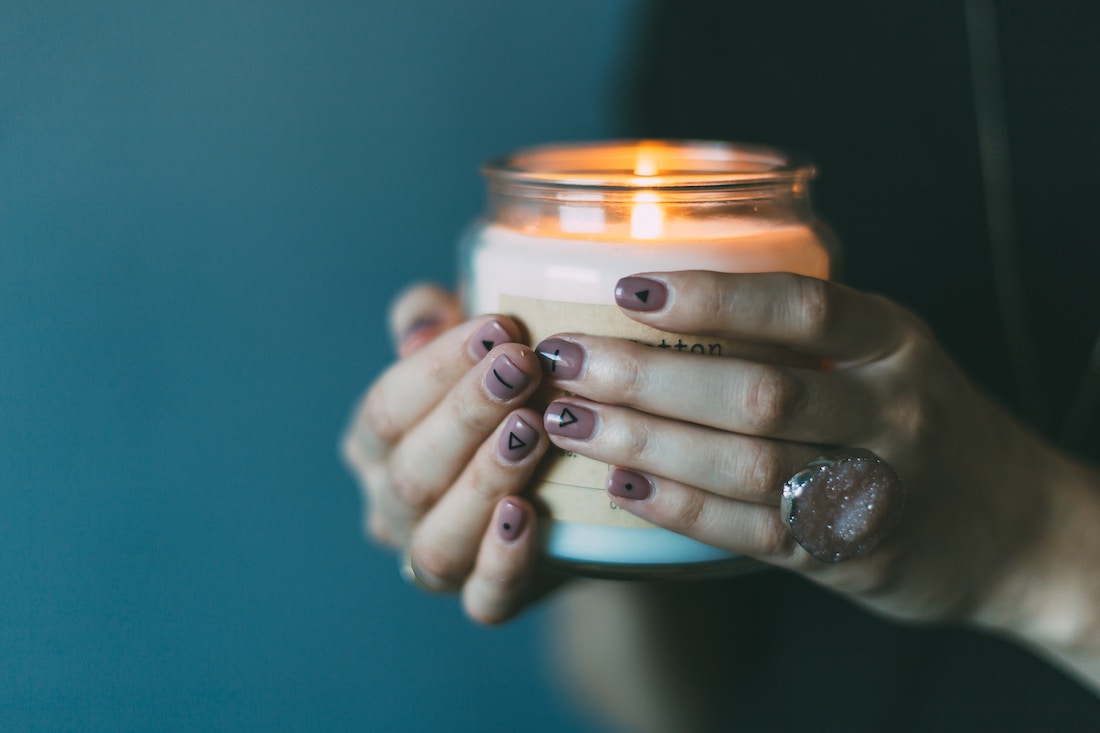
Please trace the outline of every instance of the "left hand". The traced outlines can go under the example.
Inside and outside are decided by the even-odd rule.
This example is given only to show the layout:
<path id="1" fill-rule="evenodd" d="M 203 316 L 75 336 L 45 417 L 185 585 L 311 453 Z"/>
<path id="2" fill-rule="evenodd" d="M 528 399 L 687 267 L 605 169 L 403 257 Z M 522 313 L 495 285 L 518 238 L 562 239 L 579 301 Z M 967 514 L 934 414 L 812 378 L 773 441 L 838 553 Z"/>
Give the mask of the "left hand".
<path id="1" fill-rule="evenodd" d="M 886 299 L 830 282 L 787 274 L 730 274 L 681 272 L 642 275 L 659 295 L 643 305 L 620 300 L 630 318 L 662 330 L 777 345 L 826 359 L 827 370 L 793 368 L 732 358 L 695 357 L 615 339 L 569 334 L 554 337 L 579 346 L 579 372 L 574 378 L 553 380 L 574 395 L 552 404 L 545 421 L 553 442 L 562 448 L 615 465 L 620 486 L 630 479 L 633 499 L 620 490 L 613 500 L 621 507 L 655 524 L 715 546 L 803 573 L 884 612 L 911 619 L 967 618 L 997 597 L 997 582 L 1010 575 L 1009 566 L 1038 547 L 1045 532 L 1043 481 L 1060 466 L 1055 452 L 972 386 L 916 316 Z M 868 554 L 833 566 L 814 559 L 794 541 L 779 512 L 781 486 L 805 463 L 823 452 L 823 445 L 870 449 L 893 466 L 907 488 L 907 508 L 894 533 Z M 592 411 L 595 426 L 590 435 L 571 435 L 555 426 L 554 408 L 564 404 Z"/>

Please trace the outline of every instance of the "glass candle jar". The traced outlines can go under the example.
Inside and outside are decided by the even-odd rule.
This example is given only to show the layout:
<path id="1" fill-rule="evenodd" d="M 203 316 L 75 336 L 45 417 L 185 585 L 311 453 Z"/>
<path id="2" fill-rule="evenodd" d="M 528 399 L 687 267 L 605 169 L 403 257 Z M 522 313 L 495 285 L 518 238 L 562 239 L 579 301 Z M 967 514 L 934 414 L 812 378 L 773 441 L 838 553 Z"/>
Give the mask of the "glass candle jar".
<path id="1" fill-rule="evenodd" d="M 614 288 L 619 278 L 637 273 L 682 270 L 737 272 L 787 271 L 826 279 L 830 275 L 828 235 L 812 214 L 808 192 L 813 168 L 775 149 L 730 143 L 691 141 L 621 141 L 540 146 L 521 150 L 484 166 L 489 199 L 486 213 L 465 235 L 461 244 L 463 300 L 469 316 L 496 312 L 511 316 L 525 328 L 531 344 L 562 332 L 620 337 L 681 352 L 684 358 L 738 357 L 789 363 L 793 356 L 770 347 L 659 331 L 629 320 L 614 303 Z M 652 525 L 616 507 L 604 489 L 608 465 L 551 447 L 528 490 L 538 511 L 545 553 L 553 565 L 573 573 L 609 577 L 644 577 L 725 573 L 745 565 L 745 559 Z M 544 389 L 532 405 L 538 410 L 556 395 Z"/>

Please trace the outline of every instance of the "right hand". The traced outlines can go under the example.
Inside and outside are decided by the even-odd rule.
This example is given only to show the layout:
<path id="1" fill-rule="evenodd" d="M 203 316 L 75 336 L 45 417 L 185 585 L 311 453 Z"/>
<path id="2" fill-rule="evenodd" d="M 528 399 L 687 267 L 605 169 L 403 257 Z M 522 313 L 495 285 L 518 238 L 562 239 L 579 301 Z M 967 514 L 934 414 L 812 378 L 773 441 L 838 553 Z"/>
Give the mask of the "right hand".
<path id="1" fill-rule="evenodd" d="M 438 591 L 461 591 L 465 612 L 476 621 L 493 625 L 512 617 L 533 595 L 538 548 L 535 513 L 530 503 L 519 495 L 549 445 L 540 414 L 523 406 L 539 386 L 542 371 L 534 351 L 519 343 L 520 328 L 505 316 L 483 316 L 463 322 L 458 302 L 448 293 L 423 284 L 407 290 L 391 308 L 390 324 L 401 358 L 376 380 L 360 403 L 342 442 L 343 456 L 359 480 L 365 495 L 367 532 L 380 543 L 403 550 L 421 584 Z"/>

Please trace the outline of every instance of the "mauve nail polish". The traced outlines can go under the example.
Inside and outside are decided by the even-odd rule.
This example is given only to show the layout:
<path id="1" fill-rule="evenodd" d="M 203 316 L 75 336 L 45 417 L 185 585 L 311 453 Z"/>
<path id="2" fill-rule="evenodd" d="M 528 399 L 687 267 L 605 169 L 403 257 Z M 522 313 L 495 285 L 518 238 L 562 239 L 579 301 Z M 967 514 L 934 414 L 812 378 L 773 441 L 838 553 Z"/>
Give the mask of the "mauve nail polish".
<path id="1" fill-rule="evenodd" d="M 545 373 L 552 378 L 571 380 L 580 376 L 584 364 L 585 350 L 577 344 L 559 339 L 548 339 L 539 343 L 535 349 L 540 358 Z"/>
<path id="2" fill-rule="evenodd" d="M 436 316 L 424 316 L 417 319 L 407 327 L 397 342 L 397 353 L 403 357 L 408 355 L 414 351 L 426 341 L 431 339 L 442 330 L 443 318 Z"/>
<path id="3" fill-rule="evenodd" d="M 631 470 L 620 468 L 614 468 L 608 475 L 606 484 L 608 493 L 615 497 L 641 501 L 648 499 L 653 493 L 653 485 L 649 478 L 642 474 Z"/>
<path id="4" fill-rule="evenodd" d="M 539 439 L 539 432 L 518 416 L 513 416 L 507 422 L 498 440 L 498 454 L 506 460 L 515 461 L 521 460 L 533 450 Z"/>
<path id="5" fill-rule="evenodd" d="M 544 424 L 548 432 L 555 435 L 581 440 L 588 440 L 595 430 L 596 416 L 594 412 L 586 408 L 570 403 L 555 401 L 547 407 L 544 416 Z"/>
<path id="6" fill-rule="evenodd" d="M 507 542 L 514 542 L 524 530 L 526 523 L 526 514 L 520 506 L 506 499 L 501 506 L 497 516 L 497 530 L 500 538 Z"/>
<path id="7" fill-rule="evenodd" d="M 626 277 L 618 280 L 615 291 L 615 298 L 618 305 L 626 309 L 644 312 L 661 310 L 667 302 L 668 291 L 665 284 L 655 280 L 639 277 Z"/>
<path id="8" fill-rule="evenodd" d="M 406 328 L 400 339 L 402 343 L 408 340 L 422 330 L 436 326 L 442 323 L 442 318 L 435 316 L 425 316 L 416 319 Z"/>
<path id="9" fill-rule="evenodd" d="M 496 321 L 489 321 L 477 331 L 468 343 L 468 352 L 478 361 L 490 352 L 496 345 L 512 342 L 512 338 L 503 327 Z"/>
<path id="10" fill-rule="evenodd" d="M 492 395 L 501 400 L 507 400 L 519 393 L 530 384 L 530 377 L 526 374 L 506 355 L 502 354 L 495 359 L 485 377 L 485 386 Z"/>

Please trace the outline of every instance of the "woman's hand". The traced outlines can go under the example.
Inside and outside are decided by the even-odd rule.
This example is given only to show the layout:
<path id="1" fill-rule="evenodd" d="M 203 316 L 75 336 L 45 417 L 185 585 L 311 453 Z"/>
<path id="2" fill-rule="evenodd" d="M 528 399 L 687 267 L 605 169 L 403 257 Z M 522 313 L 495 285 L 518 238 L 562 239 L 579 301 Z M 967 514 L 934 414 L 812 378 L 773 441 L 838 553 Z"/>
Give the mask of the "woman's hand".
<path id="1" fill-rule="evenodd" d="M 1096 645 L 1100 550 L 1072 511 L 1100 520 L 1100 504 L 1094 474 L 1060 455 L 977 391 L 961 374 L 917 317 L 887 300 L 832 283 L 788 274 L 734 275 L 698 272 L 645 275 L 620 281 L 619 304 L 631 318 L 664 331 L 775 345 L 823 358 L 826 369 L 801 369 L 730 358 L 693 356 L 614 339 L 565 334 L 539 352 L 566 354 L 571 360 L 551 375 L 557 385 L 573 394 L 550 405 L 545 420 L 554 444 L 616 466 L 609 476 L 608 490 L 619 507 L 675 532 L 806 575 L 888 614 L 909 619 L 977 620 L 1026 635 L 1037 623 Z M 873 552 L 835 565 L 815 560 L 795 542 L 779 511 L 782 484 L 827 446 L 870 449 L 893 466 L 907 489 L 907 508 L 894 532 Z M 592 415 L 563 427 L 555 417 L 565 405 Z M 1066 530 L 1087 557 L 1074 560 L 1066 551 Z M 1050 597 L 1052 575 L 1069 584 Z M 648 289 L 644 303 L 632 293 Z M 1072 569 L 1057 567 L 1062 560 L 1072 561 Z M 1078 593 L 1067 608 L 1068 592 Z"/>
<path id="2" fill-rule="evenodd" d="M 498 623 L 516 613 L 532 593 L 537 549 L 535 518 L 531 505 L 519 495 L 548 445 L 539 414 L 522 406 L 539 385 L 540 369 L 535 353 L 520 343 L 517 325 L 503 316 L 485 316 L 463 323 L 455 299 L 435 288 L 421 285 L 406 292 L 391 310 L 391 325 L 401 359 L 377 379 L 361 402 L 343 440 L 343 454 L 365 490 L 367 531 L 378 541 L 403 550 L 413 578 L 431 590 L 460 591 L 467 614 L 482 623 Z"/>

